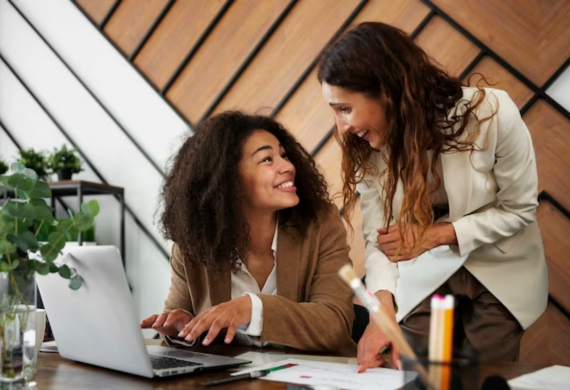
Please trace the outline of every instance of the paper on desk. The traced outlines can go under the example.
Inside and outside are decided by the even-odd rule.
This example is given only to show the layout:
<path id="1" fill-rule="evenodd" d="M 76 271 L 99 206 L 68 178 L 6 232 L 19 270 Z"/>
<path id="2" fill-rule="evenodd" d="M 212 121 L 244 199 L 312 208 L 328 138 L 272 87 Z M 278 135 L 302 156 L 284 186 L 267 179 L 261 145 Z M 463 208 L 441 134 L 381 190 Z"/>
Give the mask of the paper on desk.
<path id="1" fill-rule="evenodd" d="M 333 363 L 353 364 L 357 364 L 357 359 L 354 357 L 345 357 L 331 356 L 315 355 L 293 354 L 278 353 L 270 352 L 272 353 L 264 352 L 253 352 L 248 352 L 234 357 L 236 358 L 251 361 L 250 363 L 234 370 L 234 371 L 256 368 L 286 359 L 295 359 L 326 362 Z"/>
<path id="2" fill-rule="evenodd" d="M 532 373 L 523 375 L 509 381 L 508 382 L 512 390 L 566 390 L 570 389 L 570 367 L 567 367 L 555 365 L 550 367 L 539 370 Z"/>
<path id="3" fill-rule="evenodd" d="M 392 390 L 400 388 L 404 385 L 404 372 L 385 368 L 377 368 L 369 369 L 363 373 L 357 374 L 358 365 L 310 361 L 298 359 L 287 359 L 281 361 L 237 372 L 230 375 L 237 375 L 263 369 L 267 369 L 288 364 L 295 364 L 297 366 L 273 372 L 261 379 L 265 380 L 310 385 L 326 385 L 349 390 L 364 390 L 368 389 L 381 390 Z"/>

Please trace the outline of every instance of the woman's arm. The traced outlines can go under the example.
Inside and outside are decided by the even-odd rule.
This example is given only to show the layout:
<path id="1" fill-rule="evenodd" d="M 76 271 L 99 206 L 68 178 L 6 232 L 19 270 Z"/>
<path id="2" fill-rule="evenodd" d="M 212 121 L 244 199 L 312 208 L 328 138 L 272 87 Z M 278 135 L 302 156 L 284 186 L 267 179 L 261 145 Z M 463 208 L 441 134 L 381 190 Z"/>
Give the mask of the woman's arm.
<path id="1" fill-rule="evenodd" d="M 360 199 L 363 222 L 363 234 L 365 241 L 365 259 L 366 281 L 367 289 L 377 295 L 379 298 L 389 292 L 395 301 L 396 284 L 399 277 L 399 273 L 397 264 L 390 261 L 378 244 L 378 229 L 383 228 L 384 214 L 382 207 L 382 200 L 374 182 L 378 178 L 366 177 L 364 182 L 358 184 L 357 188 L 360 194 Z M 391 217 L 389 225 L 393 225 L 396 222 Z M 376 294 L 380 291 L 385 292 L 381 294 Z"/>
<path id="2" fill-rule="evenodd" d="M 310 289 L 308 302 L 297 303 L 281 296 L 265 295 L 259 295 L 263 305 L 263 328 L 260 338 L 260 342 L 269 342 L 305 350 L 354 353 L 355 345 L 351 338 L 351 334 L 354 316 L 351 290 L 338 276 L 339 269 L 350 260 L 348 255 L 349 249 L 346 238 L 346 231 L 339 215 L 336 207 L 331 207 L 331 212 L 329 216 L 321 221 L 318 261 Z"/>
<path id="3" fill-rule="evenodd" d="M 518 109 L 506 92 L 499 90 L 498 95 L 499 109 L 497 114 L 496 135 L 497 139 L 495 156 L 496 160 L 493 171 L 498 185 L 497 204 L 483 212 L 471 214 L 452 222 L 456 234 L 460 255 L 466 254 L 485 244 L 494 243 L 503 238 L 511 236 L 534 221 L 538 202 L 538 181 L 536 164 L 532 140 L 529 132 L 519 113 Z"/>
<path id="4" fill-rule="evenodd" d="M 194 317 L 193 307 L 187 280 L 185 275 L 185 271 L 182 254 L 177 244 L 174 244 L 172 248 L 172 253 L 170 263 L 172 272 L 170 289 L 165 304 L 164 311 L 169 311 L 177 309 L 182 309 L 190 314 Z"/>

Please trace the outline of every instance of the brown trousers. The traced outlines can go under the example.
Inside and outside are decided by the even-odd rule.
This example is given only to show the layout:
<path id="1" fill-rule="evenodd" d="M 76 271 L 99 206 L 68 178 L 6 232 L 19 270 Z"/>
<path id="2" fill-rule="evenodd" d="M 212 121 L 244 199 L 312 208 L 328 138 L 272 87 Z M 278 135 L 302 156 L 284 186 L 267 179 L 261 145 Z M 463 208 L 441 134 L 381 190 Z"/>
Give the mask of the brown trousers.
<path id="1" fill-rule="evenodd" d="M 456 302 L 454 329 L 454 349 L 476 351 L 482 361 L 509 361 L 514 362 L 518 361 L 520 342 L 524 331 L 518 322 L 508 310 L 463 266 L 433 293 L 441 295 L 451 294 L 455 296 Z M 427 351 L 429 336 L 430 310 L 431 295 L 423 301 L 409 314 L 400 323 L 403 334 L 412 347 L 420 351 Z"/>

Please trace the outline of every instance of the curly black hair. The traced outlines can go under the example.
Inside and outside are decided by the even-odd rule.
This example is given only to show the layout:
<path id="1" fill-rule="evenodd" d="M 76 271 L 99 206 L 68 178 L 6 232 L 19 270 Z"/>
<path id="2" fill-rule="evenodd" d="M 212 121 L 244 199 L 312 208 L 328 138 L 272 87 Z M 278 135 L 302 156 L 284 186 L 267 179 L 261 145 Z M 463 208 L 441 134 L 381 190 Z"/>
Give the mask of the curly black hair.
<path id="1" fill-rule="evenodd" d="M 279 211 L 279 224 L 302 237 L 310 224 L 319 220 L 331 203 L 324 177 L 318 170 L 312 157 L 281 124 L 267 116 L 251 115 L 234 111 L 219 114 L 200 122 L 195 129 L 195 134 L 187 139 L 173 158 L 162 189 L 161 198 L 162 213 L 160 221 L 163 236 L 177 243 L 186 261 L 193 266 L 197 264 L 219 271 L 229 264 L 234 270 L 239 268 L 248 251 L 250 240 L 250 230 L 243 211 L 243 189 L 238 169 L 245 143 L 255 130 L 265 130 L 277 138 L 285 150 L 290 161 L 296 168 L 295 184 L 300 201 L 297 206 Z"/>

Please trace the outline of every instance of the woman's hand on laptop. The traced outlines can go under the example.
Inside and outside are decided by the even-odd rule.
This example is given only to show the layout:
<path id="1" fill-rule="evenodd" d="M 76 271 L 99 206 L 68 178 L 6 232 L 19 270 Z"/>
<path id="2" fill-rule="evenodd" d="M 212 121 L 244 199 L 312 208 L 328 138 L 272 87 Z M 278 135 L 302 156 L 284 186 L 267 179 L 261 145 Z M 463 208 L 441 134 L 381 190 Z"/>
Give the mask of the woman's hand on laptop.
<path id="1" fill-rule="evenodd" d="M 177 336 L 183 338 L 188 342 L 191 342 L 201 335 L 205 331 L 209 330 L 203 341 L 202 345 L 209 345 L 217 336 L 223 328 L 227 328 L 226 336 L 224 342 L 227 344 L 231 343 L 240 325 L 246 325 L 251 322 L 252 308 L 252 302 L 250 297 L 247 295 L 214 306 L 200 314 L 190 321 Z"/>
<path id="2" fill-rule="evenodd" d="M 142 329 L 151 329 L 155 330 L 161 334 L 167 336 L 177 336 L 178 334 L 193 318 L 191 314 L 181 309 L 176 309 L 176 310 L 165 312 L 159 315 L 153 315 L 143 320 L 140 325 Z"/>

